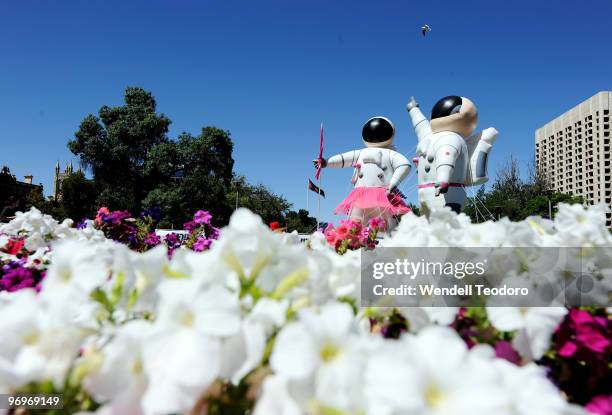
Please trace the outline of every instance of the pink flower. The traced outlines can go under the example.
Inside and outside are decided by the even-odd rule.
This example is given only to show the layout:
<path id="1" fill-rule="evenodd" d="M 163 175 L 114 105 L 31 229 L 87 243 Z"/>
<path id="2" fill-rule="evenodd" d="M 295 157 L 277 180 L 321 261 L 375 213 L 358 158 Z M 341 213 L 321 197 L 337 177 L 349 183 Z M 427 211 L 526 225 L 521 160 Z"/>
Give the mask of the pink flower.
<path id="1" fill-rule="evenodd" d="M 104 207 L 100 207 L 96 215 L 95 220 L 95 221 L 99 221 L 103 220 L 103 218 L 110 215 L 110 212 L 108 208 Z"/>
<path id="2" fill-rule="evenodd" d="M 592 315 L 586 311 L 578 309 L 572 309 L 564 322 L 557 330 L 559 340 L 558 347 L 559 354 L 563 357 L 571 357 L 582 350 L 585 352 L 600 356 L 605 355 L 611 345 L 612 325 L 608 319 Z"/>
<path id="3" fill-rule="evenodd" d="M 212 243 L 212 240 L 205 237 L 199 236 L 193 246 L 193 250 L 197 252 L 200 252 L 209 249 Z"/>
<path id="4" fill-rule="evenodd" d="M 496 356 L 518 365 L 520 362 L 520 356 L 516 350 L 515 350 L 510 342 L 506 341 L 500 341 L 495 344 L 494 348 Z"/>
<path id="5" fill-rule="evenodd" d="M 600 395 L 593 398 L 585 407 L 590 413 L 600 415 L 612 415 L 612 395 L 604 396 L 605 395 Z"/>
<path id="6" fill-rule="evenodd" d="M 368 226 L 374 230 L 384 230 L 386 227 L 386 221 L 381 217 L 374 217 L 369 220 L 368 225 Z"/>
<path id="7" fill-rule="evenodd" d="M 198 224 L 202 225 L 205 224 L 209 224 L 212 218 L 212 215 L 207 211 L 202 210 L 198 210 L 195 214 L 194 217 L 194 221 Z"/>
<path id="8" fill-rule="evenodd" d="M 349 233 L 349 227 L 348 227 L 343 224 L 342 224 L 336 228 L 335 231 L 339 237 L 343 238 L 347 236 Z"/>

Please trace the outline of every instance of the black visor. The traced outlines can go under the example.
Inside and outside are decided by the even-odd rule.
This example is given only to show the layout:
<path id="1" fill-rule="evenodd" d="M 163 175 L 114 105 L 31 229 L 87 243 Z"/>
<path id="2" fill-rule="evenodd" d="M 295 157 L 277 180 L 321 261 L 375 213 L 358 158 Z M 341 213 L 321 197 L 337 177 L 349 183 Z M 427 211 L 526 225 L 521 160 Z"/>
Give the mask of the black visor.
<path id="1" fill-rule="evenodd" d="M 441 99 L 436 103 L 432 109 L 431 115 L 431 119 L 442 118 L 458 112 L 460 111 L 462 103 L 462 98 L 458 96 L 448 96 Z"/>
<path id="2" fill-rule="evenodd" d="M 392 138 L 394 134 L 394 128 L 392 124 L 387 120 L 380 117 L 376 117 L 369 120 L 363 127 L 362 132 L 362 136 L 364 141 L 370 143 L 379 143 L 384 142 Z"/>

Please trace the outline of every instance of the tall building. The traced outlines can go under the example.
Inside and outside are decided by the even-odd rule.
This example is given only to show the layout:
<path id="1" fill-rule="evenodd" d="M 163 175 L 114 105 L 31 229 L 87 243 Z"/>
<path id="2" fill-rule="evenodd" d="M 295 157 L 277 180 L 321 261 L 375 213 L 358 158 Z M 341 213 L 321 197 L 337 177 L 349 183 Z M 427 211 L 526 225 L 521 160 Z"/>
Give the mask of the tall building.
<path id="1" fill-rule="evenodd" d="M 582 197 L 588 204 L 605 203 L 610 209 L 612 200 L 611 161 L 611 131 L 610 112 L 612 108 L 612 92 L 603 90 L 535 131 L 536 165 L 545 176 L 552 190 Z M 611 227 L 612 215 L 607 212 L 607 225 Z"/>
<path id="2" fill-rule="evenodd" d="M 54 183 L 54 189 L 52 197 L 55 201 L 61 201 L 61 187 L 63 180 L 70 176 L 70 175 L 74 173 L 73 168 L 72 162 L 67 163 L 65 167 L 63 173 L 60 169 L 60 165 L 58 160 L 55 166 Z M 82 171 L 80 165 L 78 171 Z"/>

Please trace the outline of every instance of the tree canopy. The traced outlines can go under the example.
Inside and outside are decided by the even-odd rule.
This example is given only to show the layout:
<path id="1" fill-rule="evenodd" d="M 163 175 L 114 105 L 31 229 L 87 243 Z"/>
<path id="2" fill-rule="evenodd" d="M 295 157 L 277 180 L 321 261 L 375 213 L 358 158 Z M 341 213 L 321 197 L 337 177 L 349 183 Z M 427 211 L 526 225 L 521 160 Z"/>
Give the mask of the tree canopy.
<path id="1" fill-rule="evenodd" d="M 89 114 L 81 123 L 78 130 L 68 144 L 69 149 L 80 158 L 81 162 L 93 175 L 93 187 L 97 195 L 92 201 L 83 200 L 83 209 L 105 206 L 112 210 L 118 209 L 127 210 L 136 215 L 145 208 L 156 206 L 164 213 L 160 226 L 181 227 L 198 208 L 210 211 L 218 225 L 226 224 L 236 204 L 236 194 L 238 194 L 238 206 L 248 208 L 260 215 L 265 222 L 278 221 L 284 223 L 291 205 L 284 197 L 275 194 L 263 185 L 252 185 L 244 177 L 233 173 L 234 161 L 232 157 L 233 145 L 229 131 L 210 126 L 202 128 L 197 136 L 184 131 L 175 140 L 168 137 L 169 118 L 157 111 L 157 104 L 152 94 L 142 88 L 127 87 L 123 105 L 115 107 L 102 106 L 97 115 Z M 306 229 L 309 220 L 298 213 L 296 227 Z M 71 215 L 82 214 L 73 207 L 65 209 Z M 73 195 L 66 200 L 73 202 Z M 86 198 L 90 197 L 88 188 Z"/>
<path id="2" fill-rule="evenodd" d="M 477 222 L 505 217 L 515 221 L 521 220 L 533 215 L 537 215 L 545 217 L 549 217 L 549 200 L 553 216 L 559 203 L 582 203 L 582 199 L 571 195 L 552 191 L 545 178 L 535 167 L 530 166 L 527 180 L 521 179 L 520 169 L 516 159 L 510 157 L 505 166 L 498 171 L 496 178 L 491 187 L 490 191 L 486 192 L 484 186 L 480 187 L 473 196 L 468 199 L 464 212 Z"/>
<path id="3" fill-rule="evenodd" d="M 92 171 L 98 195 L 96 203 L 101 206 L 106 206 L 111 209 L 126 209 L 134 212 L 141 209 L 141 202 L 152 189 L 154 180 L 146 173 L 145 166 L 156 146 L 168 143 L 167 131 L 171 122 L 165 115 L 156 113 L 156 102 L 151 93 L 137 87 L 128 87 L 125 92 L 124 105 L 116 107 L 102 106 L 96 117 L 92 114 L 85 117 L 73 139 L 68 142 L 69 149 L 80 158 L 82 164 Z"/>

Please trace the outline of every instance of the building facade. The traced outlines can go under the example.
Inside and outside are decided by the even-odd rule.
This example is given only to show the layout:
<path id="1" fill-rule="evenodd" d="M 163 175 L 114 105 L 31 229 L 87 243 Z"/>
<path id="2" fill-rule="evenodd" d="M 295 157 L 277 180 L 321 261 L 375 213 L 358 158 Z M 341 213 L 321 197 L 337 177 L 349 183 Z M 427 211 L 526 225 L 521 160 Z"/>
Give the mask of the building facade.
<path id="1" fill-rule="evenodd" d="M 581 197 L 589 204 L 604 203 L 610 208 L 612 201 L 611 160 L 611 125 L 612 91 L 600 92 L 536 130 L 535 141 L 536 165 L 546 178 L 552 190 Z M 611 212 L 607 212 L 607 225 L 611 226 Z"/>
<path id="2" fill-rule="evenodd" d="M 62 182 L 68 177 L 74 173 L 72 162 L 67 163 L 65 167 L 63 173 L 60 169 L 60 165 L 58 160 L 55 166 L 54 179 L 54 188 L 52 198 L 55 202 L 61 201 L 61 190 Z M 81 168 L 79 167 L 78 171 L 80 172 Z"/>
<path id="3" fill-rule="evenodd" d="M 0 221 L 4 221 L 13 216 L 18 211 L 25 211 L 28 196 L 32 191 L 39 193 L 42 198 L 43 186 L 39 185 L 33 184 L 33 176 L 29 175 L 25 176 L 23 181 L 19 181 L 15 176 L 11 174 L 10 169 L 5 165 L 0 171 Z"/>

